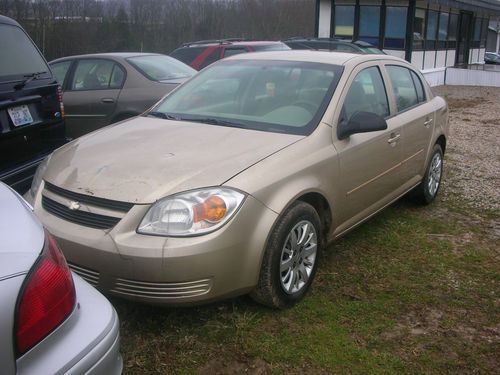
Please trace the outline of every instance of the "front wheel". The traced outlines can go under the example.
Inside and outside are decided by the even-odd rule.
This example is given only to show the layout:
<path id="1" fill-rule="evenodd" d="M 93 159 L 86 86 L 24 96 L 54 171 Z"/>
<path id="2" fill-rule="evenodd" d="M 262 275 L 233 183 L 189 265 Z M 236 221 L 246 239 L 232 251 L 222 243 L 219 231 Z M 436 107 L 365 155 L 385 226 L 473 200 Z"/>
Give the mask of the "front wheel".
<path id="1" fill-rule="evenodd" d="M 274 308 L 285 308 L 291 306 L 303 298 L 311 284 L 316 272 L 319 252 L 321 248 L 320 227 L 320 219 L 318 214 L 312 206 L 304 202 L 296 202 L 287 210 L 279 220 L 269 238 L 262 263 L 258 285 L 251 294 L 252 298 L 258 302 Z"/>
<path id="2" fill-rule="evenodd" d="M 440 145 L 436 144 L 433 149 L 432 154 L 423 179 L 421 183 L 416 187 L 412 193 L 414 200 L 422 204 L 430 204 L 435 198 L 439 190 L 441 183 L 443 171 L 443 153 Z"/>

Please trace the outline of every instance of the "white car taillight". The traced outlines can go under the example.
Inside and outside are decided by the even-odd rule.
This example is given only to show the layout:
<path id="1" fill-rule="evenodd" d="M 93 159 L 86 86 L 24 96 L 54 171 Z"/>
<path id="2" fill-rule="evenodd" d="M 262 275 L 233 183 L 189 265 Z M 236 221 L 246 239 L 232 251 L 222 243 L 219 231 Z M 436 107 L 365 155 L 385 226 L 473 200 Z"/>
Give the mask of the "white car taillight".
<path id="1" fill-rule="evenodd" d="M 44 338 L 57 327 L 70 315 L 74 308 L 76 300 L 76 294 L 72 276 L 65 259 L 52 236 L 46 230 L 44 247 L 41 254 L 25 279 L 17 304 L 15 330 L 16 346 L 19 357 Z"/>

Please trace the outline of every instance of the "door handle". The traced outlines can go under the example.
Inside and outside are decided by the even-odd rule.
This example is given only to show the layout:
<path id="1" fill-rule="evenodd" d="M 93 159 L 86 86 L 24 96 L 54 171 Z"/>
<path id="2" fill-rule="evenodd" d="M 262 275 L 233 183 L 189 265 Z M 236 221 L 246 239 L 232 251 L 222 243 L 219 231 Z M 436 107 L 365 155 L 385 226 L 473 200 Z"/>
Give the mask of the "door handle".
<path id="1" fill-rule="evenodd" d="M 388 139 L 388 143 L 392 145 L 396 143 L 400 138 L 400 134 L 391 133 L 391 138 Z"/>
<path id="2" fill-rule="evenodd" d="M 424 126 L 427 127 L 428 127 L 432 124 L 433 120 L 432 118 L 429 118 L 424 122 Z"/>
<path id="3" fill-rule="evenodd" d="M 113 98 L 102 98 L 101 101 L 103 103 L 113 103 L 115 102 Z"/>

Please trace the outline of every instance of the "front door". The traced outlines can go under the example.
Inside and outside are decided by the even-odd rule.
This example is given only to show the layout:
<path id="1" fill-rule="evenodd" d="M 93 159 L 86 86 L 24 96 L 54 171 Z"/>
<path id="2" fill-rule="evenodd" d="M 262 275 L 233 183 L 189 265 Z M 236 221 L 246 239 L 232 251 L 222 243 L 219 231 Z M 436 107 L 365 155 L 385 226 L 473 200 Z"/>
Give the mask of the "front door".
<path id="1" fill-rule="evenodd" d="M 75 138 L 109 124 L 112 118 L 125 76 L 124 70 L 111 60 L 103 59 L 82 59 L 77 61 L 69 82 L 66 86 L 63 98 L 65 108 L 67 133 L 69 137 Z"/>
<path id="2" fill-rule="evenodd" d="M 341 186 L 342 198 L 337 203 L 337 213 L 340 224 L 337 230 L 337 234 L 350 227 L 375 211 L 391 200 L 396 194 L 397 189 L 402 185 L 402 175 L 400 166 L 402 157 L 401 136 L 401 127 L 400 123 L 389 118 L 390 113 L 388 97 L 379 65 L 371 66 L 364 65 L 355 70 L 346 86 L 341 112 L 338 122 L 347 121 L 357 112 L 372 112 L 386 119 L 388 126 L 386 130 L 355 134 L 343 140 L 335 139 L 334 144 L 339 154 L 340 170 L 340 177 L 337 183 Z"/>

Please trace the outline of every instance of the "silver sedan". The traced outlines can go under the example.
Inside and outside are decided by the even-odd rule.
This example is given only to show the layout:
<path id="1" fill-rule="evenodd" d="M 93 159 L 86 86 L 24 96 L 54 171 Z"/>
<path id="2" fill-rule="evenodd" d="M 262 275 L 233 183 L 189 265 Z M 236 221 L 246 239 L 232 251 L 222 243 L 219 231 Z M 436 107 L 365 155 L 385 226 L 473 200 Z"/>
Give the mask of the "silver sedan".
<path id="1" fill-rule="evenodd" d="M 116 312 L 107 299 L 79 277 L 71 273 L 55 241 L 34 216 L 30 207 L 20 196 L 4 184 L 0 183 L 0 299 L 0 360 L 2 374 L 53 374 L 60 373 L 83 374 L 120 374 L 122 370 L 122 360 L 119 350 L 119 321 Z"/>

